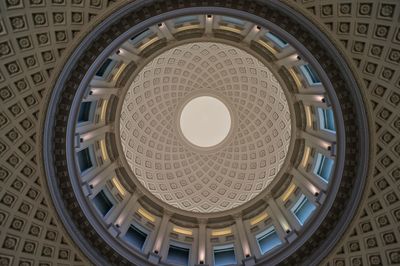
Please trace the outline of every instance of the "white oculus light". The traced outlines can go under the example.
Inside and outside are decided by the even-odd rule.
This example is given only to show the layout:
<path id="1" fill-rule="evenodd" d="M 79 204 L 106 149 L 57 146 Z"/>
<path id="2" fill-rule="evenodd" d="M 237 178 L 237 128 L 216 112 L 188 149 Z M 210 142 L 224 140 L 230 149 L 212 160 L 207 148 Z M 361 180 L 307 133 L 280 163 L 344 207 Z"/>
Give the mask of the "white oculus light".
<path id="1" fill-rule="evenodd" d="M 231 117 L 228 109 L 223 102 L 214 97 L 206 96 L 200 96 L 189 101 L 184 107 L 180 116 L 180 126 L 182 133 L 187 140 L 194 145 L 205 148 L 214 146 L 222 142 L 227 136 L 231 127 Z"/>

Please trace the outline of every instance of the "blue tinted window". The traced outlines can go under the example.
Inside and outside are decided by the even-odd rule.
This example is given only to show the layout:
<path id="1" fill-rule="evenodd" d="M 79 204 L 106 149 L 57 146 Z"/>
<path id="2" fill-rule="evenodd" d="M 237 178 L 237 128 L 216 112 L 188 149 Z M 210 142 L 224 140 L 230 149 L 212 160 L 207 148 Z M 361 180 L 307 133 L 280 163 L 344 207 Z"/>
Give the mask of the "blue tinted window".
<path id="1" fill-rule="evenodd" d="M 78 123 L 86 122 L 90 120 L 90 114 L 92 102 L 82 102 L 79 110 L 78 117 Z"/>
<path id="2" fill-rule="evenodd" d="M 215 266 L 221 266 L 228 265 L 232 265 L 232 264 L 236 265 L 236 259 L 234 249 L 232 245 L 230 246 L 222 247 L 218 247 L 214 248 L 214 262 Z"/>
<path id="3" fill-rule="evenodd" d="M 80 171 L 83 172 L 88 169 L 92 167 L 93 165 L 92 161 L 91 160 L 89 148 L 85 148 L 77 153 L 78 162 L 79 168 L 80 166 Z"/>
<path id="4" fill-rule="evenodd" d="M 92 200 L 94 204 L 103 217 L 108 213 L 113 206 L 113 204 L 104 191 L 105 190 L 101 190 Z"/>
<path id="5" fill-rule="evenodd" d="M 125 235 L 125 239 L 132 245 L 137 248 L 137 249 L 142 250 L 142 249 L 147 237 L 147 234 L 133 225 L 131 225 L 127 231 Z"/>
<path id="6" fill-rule="evenodd" d="M 108 58 L 106 60 L 98 70 L 96 73 L 96 76 L 103 77 L 106 71 L 110 65 L 113 61 L 112 59 Z"/>
<path id="7" fill-rule="evenodd" d="M 189 249 L 172 245 L 170 245 L 168 252 L 167 262 L 174 265 L 180 265 L 178 266 L 184 265 L 186 265 L 185 266 L 189 264 Z"/>
<path id="8" fill-rule="evenodd" d="M 236 25 L 242 27 L 244 27 L 245 23 L 243 20 L 238 19 L 231 17 L 226 16 L 222 16 L 221 19 L 223 22 Z"/>
<path id="9" fill-rule="evenodd" d="M 321 83 L 319 78 L 318 77 L 318 76 L 312 68 L 308 65 L 303 65 L 299 67 L 306 78 L 309 84 L 313 85 L 314 84 L 319 84 Z"/>
<path id="10" fill-rule="evenodd" d="M 150 37 L 153 33 L 148 29 L 145 30 L 139 34 L 132 38 L 131 39 L 132 43 L 135 45 L 139 44 L 141 42 L 146 38 Z"/>
<path id="11" fill-rule="evenodd" d="M 319 108 L 318 107 L 318 112 L 321 128 L 322 129 L 333 131 L 336 131 L 334 119 L 334 114 L 332 108 L 327 109 Z"/>
<path id="12" fill-rule="evenodd" d="M 312 213 L 316 208 L 316 206 L 312 203 L 303 195 L 302 195 L 296 203 L 292 209 L 292 211 L 301 224 L 303 225 L 305 221 L 309 218 Z"/>
<path id="13" fill-rule="evenodd" d="M 280 47 L 283 48 L 289 44 L 284 40 L 274 34 L 273 34 L 270 32 L 269 32 L 265 34 L 266 38 L 267 38 L 275 43 Z"/>
<path id="14" fill-rule="evenodd" d="M 196 16 L 185 16 L 177 18 L 174 21 L 175 25 L 178 25 L 186 23 L 194 22 L 198 22 L 198 17 Z"/>
<path id="15" fill-rule="evenodd" d="M 271 227 L 266 230 L 258 235 L 257 236 L 256 238 L 260 248 L 261 254 L 263 254 L 267 252 L 280 245 L 282 242 L 276 232 L 274 227 Z"/>
<path id="16" fill-rule="evenodd" d="M 330 177 L 334 162 L 332 159 L 326 157 L 326 156 L 319 154 L 317 156 L 317 161 L 314 172 L 316 174 L 326 181 L 329 181 Z"/>

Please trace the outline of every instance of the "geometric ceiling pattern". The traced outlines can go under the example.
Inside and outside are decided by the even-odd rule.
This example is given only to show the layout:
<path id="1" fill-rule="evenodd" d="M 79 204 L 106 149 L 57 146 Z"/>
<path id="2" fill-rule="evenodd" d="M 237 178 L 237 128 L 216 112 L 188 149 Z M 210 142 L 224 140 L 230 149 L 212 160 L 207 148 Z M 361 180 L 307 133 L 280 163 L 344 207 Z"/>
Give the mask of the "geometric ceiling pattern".
<path id="1" fill-rule="evenodd" d="M 278 173 L 286 157 L 290 141 L 291 131 L 291 122 L 288 104 L 282 88 L 270 70 L 259 60 L 245 51 L 226 44 L 209 42 L 199 42 L 178 46 L 163 53 L 148 63 L 135 78 L 124 98 L 120 120 L 120 135 L 126 159 L 137 179 L 153 194 L 168 204 L 184 210 L 196 212 L 218 212 L 234 208 L 252 199 L 267 187 Z M 231 110 L 234 125 L 227 140 L 216 148 L 202 152 L 186 144 L 179 132 L 179 111 L 190 96 L 203 95 L 219 95 Z"/>
<path id="2" fill-rule="evenodd" d="M 39 132 L 40 110 L 44 96 L 49 90 L 48 85 L 51 78 L 53 69 L 67 47 L 79 33 L 81 29 L 109 6 L 110 1 L 54 0 L 6 0 L 0 2 L 0 168 L 0 265 L 59 265 L 88 264 L 84 255 L 73 244 L 64 230 L 52 205 L 44 177 L 40 173 L 41 162 L 37 161 L 40 148 L 36 142 Z"/>
<path id="3" fill-rule="evenodd" d="M 0 174 L 0 265 L 78 265 L 90 264 L 65 232 L 50 199 L 37 157 L 41 147 L 35 142 L 39 132 L 40 110 L 43 97 L 52 89 L 47 87 L 52 75 L 52 70 L 63 55 L 64 50 L 95 17 L 108 9 L 112 1 L 92 0 L 25 0 L 6 0 L 0 2 Z M 339 243 L 325 260 L 325 265 L 400 265 L 400 234 L 398 225 L 400 221 L 400 74 L 398 70 L 400 63 L 400 3 L 394 0 L 376 1 L 365 0 L 359 1 L 337 0 L 327 1 L 299 0 L 287 2 L 322 28 L 336 43 L 352 64 L 354 72 L 362 81 L 361 87 L 370 120 L 372 138 L 370 159 L 371 167 L 364 195 L 357 214 Z"/>
<path id="4" fill-rule="evenodd" d="M 400 26 L 399 22 L 400 12 L 400 3 L 396 1 L 331 1 L 325 4 L 321 1 L 308 1 L 298 2 L 306 14 L 319 21 L 329 33 L 338 41 L 345 54 L 352 63 L 355 70 L 362 82 L 361 87 L 369 112 L 371 139 L 372 137 L 370 160 L 371 168 L 362 202 L 359 207 L 358 212 L 347 232 L 329 257 L 324 260 L 331 265 L 400 265 L 400 231 L 398 226 L 400 222 L 400 75 Z"/>

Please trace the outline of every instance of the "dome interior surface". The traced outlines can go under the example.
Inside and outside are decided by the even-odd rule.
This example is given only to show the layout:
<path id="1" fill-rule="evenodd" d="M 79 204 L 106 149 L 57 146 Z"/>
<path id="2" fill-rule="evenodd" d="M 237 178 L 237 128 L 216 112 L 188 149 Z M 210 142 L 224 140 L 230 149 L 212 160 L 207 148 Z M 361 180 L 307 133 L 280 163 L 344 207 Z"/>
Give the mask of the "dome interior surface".
<path id="1" fill-rule="evenodd" d="M 216 212 L 233 208 L 246 202 L 265 189 L 278 173 L 286 157 L 291 137 L 291 122 L 288 104 L 281 86 L 270 70 L 259 60 L 243 50 L 222 43 L 201 42 L 182 45 L 171 49 L 156 57 L 139 72 L 130 86 L 123 103 L 120 121 L 120 133 L 124 154 L 134 174 L 148 190 L 159 198 L 175 207 L 194 212 Z M 210 149 L 200 150 L 187 143 L 181 135 L 179 124 L 180 111 L 186 103 L 187 99 L 198 95 L 220 97 L 230 108 L 232 116 L 232 129 L 227 138 L 219 145 Z"/>

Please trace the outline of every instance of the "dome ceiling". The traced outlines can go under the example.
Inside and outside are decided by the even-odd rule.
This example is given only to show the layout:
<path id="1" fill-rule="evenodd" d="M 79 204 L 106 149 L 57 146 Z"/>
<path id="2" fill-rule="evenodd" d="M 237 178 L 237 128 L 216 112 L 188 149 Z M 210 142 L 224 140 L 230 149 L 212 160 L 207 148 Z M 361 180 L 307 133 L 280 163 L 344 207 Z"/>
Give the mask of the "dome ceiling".
<path id="1" fill-rule="evenodd" d="M 97 241 L 88 235 L 93 231 L 99 239 L 96 249 L 105 251 L 108 247 L 117 252 L 115 262 L 126 262 L 175 264 L 173 243 L 178 242 L 191 252 L 184 254 L 186 264 L 219 264 L 213 253 L 227 243 L 233 248 L 232 263 L 248 258 L 253 262 L 284 263 L 292 264 L 304 250 L 324 249 L 309 242 L 311 237 L 320 243 L 328 243 L 337 235 L 331 233 L 332 222 L 325 219 L 333 213 L 347 213 L 334 218 L 334 225 L 352 215 L 353 198 L 345 209 L 337 195 L 350 197 L 354 179 L 359 180 L 363 172 L 354 173 L 355 164 L 350 160 L 360 151 L 356 138 L 342 138 L 344 133 L 354 137 L 359 127 L 347 116 L 342 118 L 342 111 L 355 116 L 350 106 L 360 106 L 359 98 L 349 95 L 343 74 L 337 69 L 339 65 L 326 50 L 337 51 L 328 45 L 323 47 L 306 31 L 297 27 L 294 40 L 287 31 L 293 29 L 286 14 L 277 19 L 274 9 L 269 10 L 274 21 L 285 21 L 278 30 L 274 25 L 238 16 L 239 6 L 223 12 L 183 9 L 177 17 L 162 17 L 159 21 L 145 20 L 145 29 L 136 26 L 136 7 L 127 5 L 128 14 L 107 28 L 98 27 L 98 40 L 86 37 L 81 44 L 87 51 L 71 58 L 71 64 L 76 66 L 71 75 L 65 67 L 55 85 L 60 94 L 51 94 L 63 104 L 48 107 L 57 114 L 46 118 L 46 136 L 55 136 L 54 141 L 45 147 L 49 176 L 56 176 L 59 181 L 51 179 L 64 192 L 55 196 L 60 207 L 69 202 L 67 211 L 90 222 L 77 221 L 81 232 L 87 241 Z M 215 126 L 227 129 L 211 146 L 193 141 L 181 125 L 181 118 L 186 116 L 187 107 L 203 98 L 220 104 L 216 111 L 224 110 L 225 122 Z M 271 248 L 259 242 L 272 231 L 278 242 Z M 300 36 L 315 41 L 307 47 L 298 40 Z M 115 19 L 124 13 L 113 13 L 107 20 Z M 199 112 L 209 120 L 218 116 Z M 132 230 L 140 233 L 142 240 L 138 242 Z M 108 256 L 98 258 L 92 260 L 108 260 Z M 129 29 L 122 33 L 115 28 Z M 326 254 L 327 250 L 315 254 Z"/>
<path id="2" fill-rule="evenodd" d="M 74 237 L 60 214 L 65 207 L 58 208 L 51 192 L 52 187 L 44 171 L 42 145 L 49 140 L 43 138 L 43 122 L 49 103 L 47 96 L 54 91 L 52 81 L 58 74 L 57 65 L 64 64 L 71 55 L 73 46 L 84 35 L 92 31 L 93 27 L 116 10 L 131 1 L 87 0 L 54 0 L 50 1 L 38 0 L 27 1 L 17 0 L 8 0 L 0 2 L 0 54 L 1 62 L 0 79 L 1 87 L 0 128 L 2 133 L 0 139 L 1 160 L 0 173 L 0 229 L 0 262 L 5 265 L 53 265 L 93 265 L 89 254 Z M 336 45 L 351 66 L 354 74 L 359 77 L 360 91 L 363 95 L 368 113 L 371 134 L 370 171 L 366 179 L 367 184 L 363 198 L 351 223 L 337 244 L 332 243 L 333 249 L 320 263 L 332 265 L 396 265 L 400 263 L 399 233 L 398 226 L 400 219 L 399 183 L 400 177 L 400 161 L 399 72 L 395 71 L 400 64 L 399 1 L 348 1 L 334 0 L 330 1 L 285 1 L 286 5 L 299 12 L 308 20 L 312 20 Z M 218 1 L 219 5 L 232 7 L 237 3 L 251 10 L 251 14 L 257 14 L 260 8 L 252 8 L 253 1 Z M 151 6 L 139 14 L 149 16 L 149 11 L 160 9 Z M 300 257 L 308 257 L 307 249 L 301 251 Z M 106 253 L 108 258 L 114 258 L 115 252 Z M 161 6 L 174 1 L 159 1 Z M 275 18 L 262 12 L 263 17 Z M 87 230 L 92 236 L 94 230 Z M 96 251 L 97 258 L 102 253 Z M 309 37 L 304 42 L 309 44 Z M 81 224 L 88 223 L 85 219 Z"/>
<path id="3" fill-rule="evenodd" d="M 45 137 L 54 140 L 45 144 L 46 172 L 54 188 L 57 206 L 67 223 L 71 213 L 80 230 L 71 230 L 72 236 L 85 235 L 81 244 L 91 252 L 98 249 L 105 257 L 91 256 L 92 261 L 108 261 L 110 248 L 116 252 L 113 260 L 119 265 L 136 262 L 140 265 L 150 263 L 175 264 L 174 243 L 186 246 L 185 264 L 219 264 L 213 253 L 230 244 L 232 264 L 249 259 L 251 264 L 267 262 L 293 264 L 305 249 L 319 256 L 330 251 L 312 242 L 329 243 L 336 237 L 329 228 L 340 231 L 343 220 L 351 216 L 356 199 L 350 196 L 363 185 L 353 186 L 356 181 L 362 180 L 363 170 L 353 170 L 366 158 L 359 155 L 356 163 L 351 160 L 361 151 L 358 141 L 365 142 L 365 134 L 358 135 L 357 130 L 365 125 L 363 121 L 355 125 L 351 115 L 362 119 L 363 113 L 355 114 L 351 106 L 361 107 L 360 99 L 347 91 L 354 87 L 346 81 L 347 67 L 342 73 L 333 47 L 315 40 L 311 32 L 300 28 L 293 29 L 286 14 L 277 14 L 275 9 L 260 4 L 260 12 L 269 11 L 274 23 L 285 21 L 279 28 L 265 21 L 255 22 L 251 13 L 246 18 L 239 15 L 242 6 L 214 13 L 200 8 L 179 10 L 179 16 L 164 17 L 157 21 L 145 20 L 145 29 L 139 27 L 136 10 L 143 10 L 133 4 L 123 8 L 127 13 L 113 13 L 106 20 L 117 19 L 117 23 L 104 28 L 99 26 L 93 33 L 98 39 L 87 36 L 79 45 L 81 52 L 71 57 L 68 66 L 75 66 L 71 73 L 68 67 L 61 70 L 51 105 L 45 123 Z M 217 110 L 224 110 L 225 122 L 215 126 L 225 128 L 221 138 L 209 145 L 200 144 L 190 138 L 181 123 L 188 106 L 204 98 L 219 103 Z M 273 247 L 266 246 L 259 241 L 272 232 L 276 241 Z M 314 255 L 300 260 L 320 261 Z M 311 45 L 300 42 L 307 35 Z M 209 119 L 218 117 L 200 111 Z M 87 247 L 88 242 L 99 243 L 94 247 Z M 343 197 L 351 199 L 343 206 Z"/>
<path id="4" fill-rule="evenodd" d="M 123 103 L 120 120 L 120 134 L 124 154 L 134 174 L 150 192 L 168 204 L 184 210 L 196 212 L 214 212 L 227 210 L 243 204 L 253 198 L 267 187 L 278 173 L 286 157 L 291 135 L 291 122 L 289 108 L 282 88 L 270 70 L 256 58 L 243 50 L 221 43 L 199 42 L 179 46 L 166 51 L 149 62 L 136 76 L 127 93 Z M 231 112 L 232 120 L 232 128 L 227 138 L 219 145 L 207 149 L 200 149 L 189 144 L 179 132 L 179 113 L 188 99 L 198 96 L 210 95 L 221 99 Z"/>

